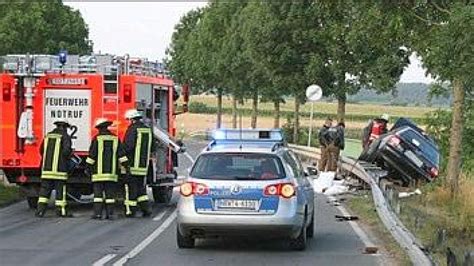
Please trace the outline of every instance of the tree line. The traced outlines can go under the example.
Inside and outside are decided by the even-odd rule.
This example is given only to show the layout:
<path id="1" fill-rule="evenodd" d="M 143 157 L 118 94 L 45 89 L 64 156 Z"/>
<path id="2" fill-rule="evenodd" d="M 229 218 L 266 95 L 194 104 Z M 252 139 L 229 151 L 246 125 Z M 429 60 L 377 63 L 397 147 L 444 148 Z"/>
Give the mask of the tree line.
<path id="1" fill-rule="evenodd" d="M 322 86 L 325 95 L 338 99 L 337 120 L 344 121 L 346 101 L 349 95 L 353 95 L 362 89 L 383 93 L 392 91 L 409 61 L 409 56 L 414 52 L 421 56 L 428 71 L 440 84 L 432 91 L 442 94 L 450 89 L 453 100 L 447 180 L 454 195 L 458 190 L 458 177 L 460 173 L 462 132 L 465 125 L 466 99 L 472 97 L 474 45 L 474 10 L 473 1 L 425 1 L 421 0 L 399 1 L 341 1 L 319 0 L 285 1 L 225 1 L 211 0 L 206 7 L 188 12 L 176 26 L 167 54 L 167 65 L 174 78 L 181 83 L 190 83 L 195 91 L 215 94 L 218 102 L 217 127 L 222 123 L 222 95 L 230 95 L 233 99 L 233 127 L 237 125 L 237 104 L 247 99 L 252 101 L 252 110 L 251 126 L 256 128 L 259 102 L 270 102 L 274 103 L 275 127 L 280 127 L 280 105 L 289 95 L 295 99 L 293 140 L 298 138 L 300 104 L 305 103 L 305 88 L 312 83 Z"/>
<path id="2" fill-rule="evenodd" d="M 92 42 L 89 38 L 89 29 L 79 11 L 74 10 L 70 7 L 65 5 L 59 0 L 26 1 L 10 0 L 0 1 L 0 55 L 13 54 L 56 54 L 62 49 L 66 49 L 71 54 L 89 54 L 92 50 Z"/>

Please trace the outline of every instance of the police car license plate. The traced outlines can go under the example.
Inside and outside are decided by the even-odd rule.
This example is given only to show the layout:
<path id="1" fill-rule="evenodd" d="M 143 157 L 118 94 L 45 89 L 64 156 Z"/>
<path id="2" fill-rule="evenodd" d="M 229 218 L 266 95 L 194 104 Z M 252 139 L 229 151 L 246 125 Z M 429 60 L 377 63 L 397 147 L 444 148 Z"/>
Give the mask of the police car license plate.
<path id="1" fill-rule="evenodd" d="M 421 167 L 423 164 L 423 162 L 411 151 L 406 151 L 405 154 L 417 167 Z"/>
<path id="2" fill-rule="evenodd" d="M 219 199 L 217 200 L 216 201 L 216 205 L 217 209 L 236 209 L 253 210 L 257 210 L 258 205 L 256 200 L 245 200 L 225 199 Z"/>

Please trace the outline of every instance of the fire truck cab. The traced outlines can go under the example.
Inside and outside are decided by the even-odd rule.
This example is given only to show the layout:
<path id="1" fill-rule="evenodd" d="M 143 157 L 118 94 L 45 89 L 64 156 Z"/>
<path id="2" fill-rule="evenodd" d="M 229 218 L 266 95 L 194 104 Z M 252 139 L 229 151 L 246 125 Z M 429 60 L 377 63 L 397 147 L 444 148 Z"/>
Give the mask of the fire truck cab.
<path id="1" fill-rule="evenodd" d="M 76 166 L 69 176 L 69 199 L 81 202 L 89 202 L 92 193 L 90 178 L 84 175 L 84 159 L 87 155 L 91 139 L 97 132 L 93 125 L 96 118 L 105 117 L 115 121 L 111 128 L 122 140 L 129 123 L 123 116 L 128 109 L 135 108 L 143 112 L 145 123 L 149 124 L 160 137 L 159 148 L 153 159 L 147 179 L 148 186 L 152 186 L 155 202 L 166 202 L 170 200 L 176 176 L 177 157 L 180 147 L 175 142 L 176 131 L 175 122 L 176 115 L 187 111 L 187 105 L 189 89 L 187 85 L 180 87 L 176 86 L 166 73 L 162 63 L 149 61 L 145 59 L 96 54 L 83 56 L 69 55 L 66 62 L 65 54 L 55 55 L 9 55 L 0 58 L 0 168 L 5 174 L 9 182 L 18 184 L 26 197 L 31 208 L 35 208 L 39 191 L 41 155 L 39 149 L 44 135 L 54 128 L 53 122 L 59 119 L 65 119 L 72 125 L 69 131 L 73 141 L 74 159 Z M 180 94 L 176 90 L 181 90 L 184 101 L 180 107 L 177 103 Z"/>

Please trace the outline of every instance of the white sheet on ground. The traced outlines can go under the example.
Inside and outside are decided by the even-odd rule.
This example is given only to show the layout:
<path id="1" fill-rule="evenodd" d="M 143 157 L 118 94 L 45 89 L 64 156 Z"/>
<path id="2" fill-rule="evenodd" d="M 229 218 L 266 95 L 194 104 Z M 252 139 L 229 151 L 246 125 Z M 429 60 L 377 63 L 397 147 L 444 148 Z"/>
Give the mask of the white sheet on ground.
<path id="1" fill-rule="evenodd" d="M 342 194 L 348 192 L 349 188 L 346 184 L 345 186 L 345 181 L 343 180 L 334 180 L 336 173 L 334 172 L 320 172 L 319 176 L 314 181 L 314 191 L 317 193 L 328 195 L 335 195 Z"/>

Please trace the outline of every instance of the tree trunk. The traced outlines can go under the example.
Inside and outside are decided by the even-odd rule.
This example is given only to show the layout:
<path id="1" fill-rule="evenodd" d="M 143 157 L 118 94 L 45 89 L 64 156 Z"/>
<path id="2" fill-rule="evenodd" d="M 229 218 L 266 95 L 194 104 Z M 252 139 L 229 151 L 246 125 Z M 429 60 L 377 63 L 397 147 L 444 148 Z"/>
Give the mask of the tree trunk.
<path id="1" fill-rule="evenodd" d="M 217 117 L 216 126 L 217 128 L 221 128 L 222 122 L 222 96 L 223 92 L 222 89 L 218 89 L 217 92 Z"/>
<path id="2" fill-rule="evenodd" d="M 232 99 L 232 126 L 233 128 L 237 128 L 237 97 L 234 95 Z"/>
<path id="3" fill-rule="evenodd" d="M 274 103 L 274 126 L 272 127 L 276 128 L 279 128 L 280 126 L 280 101 L 278 100 L 277 99 Z"/>
<path id="4" fill-rule="evenodd" d="M 298 143 L 299 129 L 299 115 L 300 103 L 298 97 L 295 97 L 294 116 L 294 126 L 293 137 L 293 141 L 296 145 Z"/>
<path id="5" fill-rule="evenodd" d="M 256 89 L 253 93 L 252 104 L 252 109 L 251 124 L 251 128 L 256 128 L 257 126 L 258 107 L 258 92 Z"/>
<path id="6" fill-rule="evenodd" d="M 338 96 L 338 102 L 337 117 L 337 121 L 340 122 L 344 122 L 345 120 L 345 112 L 346 100 L 347 98 L 345 94 L 343 95 Z"/>
<path id="7" fill-rule="evenodd" d="M 452 123 L 450 135 L 450 139 L 449 156 L 447 170 L 447 179 L 451 194 L 452 197 L 456 197 L 458 193 L 459 189 L 459 179 L 461 164 L 462 133 L 463 127 L 463 117 L 464 99 L 465 93 L 463 85 L 459 80 L 453 80 L 453 100 Z"/>

